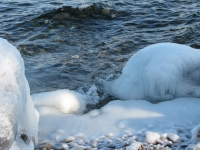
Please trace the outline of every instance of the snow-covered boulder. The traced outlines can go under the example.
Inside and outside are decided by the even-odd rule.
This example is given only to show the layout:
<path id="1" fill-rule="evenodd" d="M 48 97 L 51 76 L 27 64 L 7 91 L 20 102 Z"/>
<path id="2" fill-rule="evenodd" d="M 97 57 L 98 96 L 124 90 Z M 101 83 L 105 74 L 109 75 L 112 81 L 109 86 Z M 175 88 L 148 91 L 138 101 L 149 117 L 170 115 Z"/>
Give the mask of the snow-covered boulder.
<path id="1" fill-rule="evenodd" d="M 157 102 L 165 100 L 169 100 L 174 98 L 190 96 L 193 97 L 200 97 L 200 67 L 200 53 L 199 51 L 188 46 L 172 43 L 161 43 L 157 44 L 151 45 L 139 51 L 132 56 L 126 64 L 122 71 L 122 73 L 119 78 L 113 81 L 109 84 L 110 93 L 116 97 L 120 99 L 147 99 L 152 102 Z"/>
<path id="2" fill-rule="evenodd" d="M 15 47 L 9 44 L 7 40 L 0 38 L 0 96 L 0 150 L 6 150 L 10 148 L 14 141 L 16 141 L 17 135 L 25 135 L 29 138 L 24 138 L 24 140 L 31 138 L 35 143 L 37 140 L 38 126 L 38 122 L 39 118 L 36 114 L 32 100 L 30 96 L 30 91 L 28 83 L 25 76 L 24 65 L 23 61 L 19 52 Z"/>
<path id="3" fill-rule="evenodd" d="M 40 109 L 40 114 L 43 113 L 51 113 L 55 112 L 66 113 L 82 113 L 85 109 L 86 105 L 85 102 L 87 98 L 86 96 L 71 90 L 63 89 L 64 90 L 60 90 L 49 92 L 45 92 L 37 94 L 33 94 L 32 97 L 35 106 L 38 107 L 43 107 L 43 109 Z"/>

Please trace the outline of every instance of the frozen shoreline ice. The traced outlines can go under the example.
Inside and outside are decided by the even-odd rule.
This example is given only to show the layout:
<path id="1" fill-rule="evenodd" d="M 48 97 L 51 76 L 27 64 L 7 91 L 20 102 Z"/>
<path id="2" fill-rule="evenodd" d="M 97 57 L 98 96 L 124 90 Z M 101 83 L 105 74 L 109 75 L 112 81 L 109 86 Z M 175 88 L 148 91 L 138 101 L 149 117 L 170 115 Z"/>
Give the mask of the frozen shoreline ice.
<path id="1" fill-rule="evenodd" d="M 198 51 L 186 46 L 175 44 L 158 44 L 145 48 L 134 55 L 128 62 L 119 78 L 109 83 L 111 88 L 111 93 L 121 99 L 130 99 L 128 100 L 118 100 L 112 101 L 100 109 L 96 109 L 91 111 L 86 114 L 81 114 L 84 110 L 87 102 L 91 103 L 86 95 L 82 95 L 73 91 L 67 90 L 63 90 L 32 95 L 36 108 L 39 113 L 38 117 L 33 105 L 30 94 L 29 87 L 24 74 L 24 66 L 23 61 L 17 49 L 9 44 L 6 40 L 0 39 L 1 63 L 2 68 L 0 82 L 2 86 L 0 88 L 1 105 L 0 112 L 1 127 L 0 136 L 0 142 L 1 149 L 9 149 L 12 144 L 11 150 L 33 150 L 34 146 L 31 139 L 37 140 L 38 127 L 37 126 L 38 118 L 40 115 L 39 128 L 39 146 L 44 147 L 48 144 L 51 148 L 62 149 L 114 149 L 112 148 L 121 149 L 125 148 L 130 149 L 146 148 L 187 149 L 200 148 L 199 139 L 200 129 L 198 125 L 200 124 L 200 111 L 199 84 L 200 72 L 198 69 L 200 55 Z M 154 105 L 148 101 L 158 102 L 158 100 L 162 101 Z M 170 101 L 164 101 L 164 100 L 173 99 Z M 94 94 L 95 98 L 99 96 Z M 8 131 L 4 133 L 4 129 Z M 163 47 L 163 50 L 158 50 Z"/>
<path id="2" fill-rule="evenodd" d="M 92 143 L 96 143 L 96 148 L 101 148 L 105 147 L 109 148 L 109 143 L 117 149 L 117 143 L 121 143 L 118 148 L 128 146 L 132 144 L 135 140 L 133 139 L 134 137 L 142 144 L 146 143 L 146 147 L 148 145 L 146 141 L 148 138 L 145 137 L 148 131 L 155 132 L 161 136 L 157 139 L 163 138 L 164 140 L 156 141 L 152 143 L 154 145 L 161 144 L 159 145 L 172 146 L 174 142 L 176 147 L 179 143 L 184 145 L 184 143 L 191 144 L 190 147 L 194 146 L 195 140 L 191 140 L 191 136 L 192 136 L 190 132 L 192 128 L 199 124 L 200 113 L 198 113 L 200 108 L 200 99 L 196 98 L 180 98 L 172 101 L 161 102 L 158 104 L 152 104 L 149 102 L 142 100 L 133 100 L 121 101 L 117 100 L 111 102 L 99 110 L 94 110 L 88 113 L 83 115 L 67 114 L 68 115 L 58 114 L 50 115 L 46 114 L 41 116 L 41 121 L 39 125 L 40 129 L 43 129 L 40 135 L 41 144 L 42 146 L 46 145 L 41 143 L 51 143 L 52 146 L 57 146 L 61 143 L 67 144 L 72 148 L 74 143 L 74 147 L 79 146 L 87 147 L 88 146 L 92 147 Z M 151 135 L 151 139 L 153 140 L 154 136 Z M 117 141 L 117 139 L 121 139 L 121 142 Z M 43 108 L 39 108 L 39 112 Z M 106 144 L 106 141 L 111 141 L 109 142 Z M 166 143 L 170 141 L 172 143 Z M 57 122 L 53 124 L 52 122 Z M 150 141 L 149 147 L 151 143 Z M 68 142 L 73 141 L 75 142 Z"/>
<path id="3" fill-rule="evenodd" d="M 129 131 L 138 138 L 144 140 L 141 142 L 149 141 L 153 141 L 148 143 L 155 144 L 161 142 L 159 135 L 168 139 L 173 143 L 177 143 L 186 141 L 190 141 L 191 135 L 189 131 L 200 123 L 199 118 L 200 99 L 191 97 L 199 97 L 199 86 L 200 72 L 198 69 L 200 62 L 200 52 L 187 46 L 171 43 L 163 43 L 152 45 L 141 50 L 132 56 L 123 69 L 122 75 L 117 79 L 108 83 L 106 86 L 110 87 L 110 93 L 120 99 L 126 99 L 124 100 L 116 100 L 109 103 L 101 109 L 92 111 L 84 115 L 68 114 L 57 114 L 53 116 L 48 114 L 41 115 L 41 121 L 39 125 L 41 129 L 45 129 L 40 135 L 41 141 L 44 140 L 57 143 L 64 141 L 69 137 L 76 137 L 77 134 L 81 134 L 86 139 L 90 137 L 91 141 L 109 133 L 114 134 L 116 139 L 121 135 L 123 131 Z M 149 131 L 155 132 L 156 133 L 144 138 L 144 134 Z M 177 128 L 186 129 L 179 136 L 178 133 Z M 47 127 L 46 125 L 50 123 L 53 119 L 57 123 Z M 40 113 L 46 106 L 41 106 L 37 109 Z M 160 102 L 161 103 L 153 104 L 147 101 Z M 194 131 L 197 135 L 199 130 Z M 76 142 L 74 147 L 78 146 Z M 153 137 L 157 134 L 157 138 Z M 191 140 L 191 144 L 195 144 Z M 142 100 L 139 99 L 145 99 L 148 101 Z M 104 148 L 100 146 L 97 148 Z M 117 143 L 111 143 L 115 145 Z M 133 143 L 129 143 L 130 146 Z M 57 131 L 62 131 L 61 133 Z"/>

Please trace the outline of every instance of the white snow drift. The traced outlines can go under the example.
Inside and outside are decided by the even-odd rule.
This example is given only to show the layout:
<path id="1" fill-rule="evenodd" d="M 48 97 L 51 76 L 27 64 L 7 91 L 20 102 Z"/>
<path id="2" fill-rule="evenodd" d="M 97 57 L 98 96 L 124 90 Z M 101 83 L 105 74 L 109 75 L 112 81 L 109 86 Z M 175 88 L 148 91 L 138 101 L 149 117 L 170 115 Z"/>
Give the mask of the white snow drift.
<path id="1" fill-rule="evenodd" d="M 19 52 L 15 47 L 10 44 L 4 39 L 0 38 L 0 96 L 0 150 L 6 150 L 10 148 L 14 141 L 17 142 L 21 134 L 27 134 L 27 140 L 30 138 L 37 142 L 38 122 L 38 118 L 36 114 L 32 100 L 30 96 L 30 92 L 29 87 L 27 81 L 25 77 L 24 68 L 24 64 Z M 33 141 L 29 140 L 28 145 Z M 18 143 L 18 147 L 20 147 L 21 143 Z"/>

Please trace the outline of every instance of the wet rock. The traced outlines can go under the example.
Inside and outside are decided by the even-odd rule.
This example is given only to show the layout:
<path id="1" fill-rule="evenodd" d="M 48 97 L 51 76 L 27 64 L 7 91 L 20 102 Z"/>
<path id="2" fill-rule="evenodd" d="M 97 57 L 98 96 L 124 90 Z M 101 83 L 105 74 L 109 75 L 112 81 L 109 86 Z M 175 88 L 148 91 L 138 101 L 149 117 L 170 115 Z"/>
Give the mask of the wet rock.
<path id="1" fill-rule="evenodd" d="M 64 141 L 67 143 L 74 141 L 75 139 L 75 138 L 71 136 L 69 137 Z"/>
<path id="2" fill-rule="evenodd" d="M 110 13 L 110 9 L 106 8 L 105 8 L 103 9 L 102 10 L 102 14 L 107 15 Z"/>
<path id="3" fill-rule="evenodd" d="M 42 150 L 48 150 L 52 149 L 53 146 L 51 144 L 47 144 L 45 145 L 44 145 Z"/>
<path id="4" fill-rule="evenodd" d="M 109 148 L 115 149 L 116 145 L 112 143 L 108 145 L 108 149 Z"/>
<path id="5" fill-rule="evenodd" d="M 61 145 L 59 149 L 66 150 L 70 147 L 66 144 L 65 143 L 61 144 Z"/>
<path id="6" fill-rule="evenodd" d="M 171 147 L 172 143 L 171 141 L 167 141 L 169 142 L 164 142 L 164 146 L 166 146 Z"/>
<path id="7" fill-rule="evenodd" d="M 69 19 L 70 17 L 71 16 L 67 13 L 61 13 L 56 15 L 55 14 L 54 19 L 59 20 Z"/>

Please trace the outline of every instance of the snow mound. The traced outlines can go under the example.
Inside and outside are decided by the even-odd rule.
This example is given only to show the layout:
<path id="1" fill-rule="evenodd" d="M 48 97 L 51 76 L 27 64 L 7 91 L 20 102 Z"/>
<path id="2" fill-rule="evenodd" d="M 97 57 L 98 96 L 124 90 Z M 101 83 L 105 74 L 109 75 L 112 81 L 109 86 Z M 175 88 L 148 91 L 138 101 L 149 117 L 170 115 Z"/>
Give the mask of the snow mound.
<path id="1" fill-rule="evenodd" d="M 120 99 L 145 99 L 152 102 L 157 102 L 165 100 L 170 100 L 174 98 L 183 97 L 200 97 L 200 66 L 200 53 L 199 51 L 188 46 L 172 43 L 162 43 L 158 44 L 151 45 L 139 51 L 130 58 L 123 69 L 121 76 L 117 79 L 109 83 L 110 93 L 116 97 Z"/>
<path id="2" fill-rule="evenodd" d="M 18 50 L 4 39 L 0 38 L 0 70 L 1 68 L 0 75 L 0 114 L 0 149 L 4 150 L 5 149 L 9 149 L 13 143 L 14 140 L 16 140 L 16 135 L 21 134 L 25 134 L 31 138 L 35 142 L 37 142 L 38 124 L 39 119 L 36 115 L 34 107 L 32 100 L 30 96 L 30 91 L 28 83 L 25 76 L 24 69 L 24 64 L 20 54 Z"/>
<path id="3" fill-rule="evenodd" d="M 36 107 L 40 107 L 40 113 L 51 113 L 55 112 L 66 113 L 82 113 L 85 109 L 85 102 L 87 97 L 74 91 L 69 90 L 65 89 L 66 90 L 59 90 L 51 92 L 45 92 L 37 94 L 32 95 L 32 98 Z"/>

